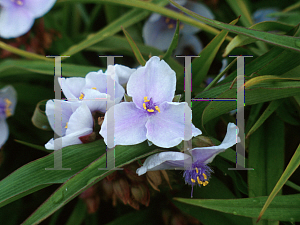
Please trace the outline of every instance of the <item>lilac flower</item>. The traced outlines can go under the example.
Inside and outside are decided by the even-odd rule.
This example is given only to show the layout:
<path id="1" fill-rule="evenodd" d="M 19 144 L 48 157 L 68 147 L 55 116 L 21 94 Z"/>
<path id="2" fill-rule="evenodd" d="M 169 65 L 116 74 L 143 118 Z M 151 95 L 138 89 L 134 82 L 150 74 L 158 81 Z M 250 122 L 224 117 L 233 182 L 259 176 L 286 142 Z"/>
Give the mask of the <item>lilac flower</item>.
<path id="1" fill-rule="evenodd" d="M 184 173 L 185 183 L 192 186 L 192 194 L 193 192 L 193 188 L 196 184 L 199 186 L 206 186 L 210 177 L 212 171 L 207 164 L 213 161 L 216 155 L 241 141 L 237 135 L 239 131 L 235 124 L 229 122 L 227 129 L 227 133 L 222 143 L 218 146 L 194 148 L 187 154 L 180 152 L 171 152 L 171 151 L 155 154 L 147 158 L 144 163 L 143 166 L 137 169 L 137 174 L 141 175 L 149 171 L 162 170 L 179 168 L 183 168 L 185 163 L 188 165 L 188 169 Z"/>
<path id="2" fill-rule="evenodd" d="M 133 102 L 123 102 L 114 106 L 113 111 L 112 108 L 107 111 L 101 128 L 100 133 L 104 138 L 105 143 L 107 144 L 107 128 L 111 124 L 107 124 L 107 115 L 114 113 L 115 126 L 114 135 L 114 145 L 132 145 L 140 143 L 147 139 L 157 146 L 168 148 L 179 144 L 182 140 L 189 140 L 194 136 L 200 135 L 201 131 L 192 125 L 192 133 L 185 139 L 184 137 L 185 117 L 184 119 L 185 112 L 191 110 L 186 103 L 178 103 L 172 102 L 175 93 L 176 81 L 175 73 L 164 60 L 160 61 L 159 57 L 154 56 L 148 60 L 145 66 L 139 68 L 131 75 L 127 84 L 127 94 L 132 97 Z M 114 146 L 107 146 L 111 148 Z"/>
<path id="3" fill-rule="evenodd" d="M 8 138 L 9 134 L 9 130 L 8 126 L 6 122 L 6 118 L 13 115 L 14 113 L 15 108 L 16 104 L 16 94 L 17 96 L 15 89 L 11 86 L 5 86 L 4 88 L 0 89 L 0 134 L 1 132 L 0 139 L 0 148 L 2 147 Z"/>
<path id="4" fill-rule="evenodd" d="M 84 101 L 79 107 L 77 103 L 67 101 L 59 100 L 53 100 L 47 101 L 46 106 L 46 114 L 51 127 L 57 135 L 61 136 L 59 139 L 63 142 L 61 147 L 65 147 L 71 145 L 77 144 L 81 144 L 82 142 L 80 139 L 80 137 L 91 134 L 93 131 L 93 116 Z M 56 148 L 60 146 L 54 146 L 54 139 L 52 138 L 49 142 L 45 144 L 45 149 L 58 150 Z M 55 117 L 59 116 L 62 118 L 60 118 L 61 124 L 55 124 Z M 61 110 L 55 110 L 55 106 L 60 105 Z"/>
<path id="5" fill-rule="evenodd" d="M 172 40 L 173 36 L 175 32 L 176 24 L 176 20 L 162 16 L 158 14 L 152 14 L 149 18 L 144 25 L 143 30 L 143 36 L 145 44 L 155 47 L 163 51 L 167 50 Z M 186 24 L 180 24 L 181 31 L 179 32 L 182 34 L 179 39 L 178 46 L 179 49 L 174 54 L 180 54 L 186 46 L 193 48 L 195 53 L 199 53 L 202 49 L 202 44 L 194 34 L 201 30 L 200 29 Z M 208 7 L 203 4 L 185 0 L 181 0 L 179 4 L 196 13 L 207 18 L 214 19 L 214 15 L 212 14 Z M 179 12 L 179 9 L 170 4 L 170 5 L 165 6 L 169 9 Z"/>
<path id="6" fill-rule="evenodd" d="M 45 14 L 52 8 L 56 1 L 57 0 L 0 0 L 0 36 L 3 38 L 13 38 L 18 37 L 24 34 L 29 31 L 33 24 L 35 19 L 41 17 Z"/>
<path id="7" fill-rule="evenodd" d="M 279 12 L 279 10 L 275 8 L 266 8 L 264 9 L 259 9 L 254 12 L 253 15 L 254 22 L 257 23 L 267 21 L 275 21 L 279 18 L 274 16 L 269 16 L 269 14 L 277 12 Z"/>
<path id="8" fill-rule="evenodd" d="M 78 105 L 80 105 L 81 100 L 86 100 L 85 102 L 86 104 L 92 112 L 97 111 L 106 112 L 107 101 L 96 101 L 96 99 L 106 99 L 107 95 L 107 79 L 112 79 L 114 76 L 115 88 L 115 103 L 119 103 L 122 99 L 125 92 L 123 87 L 119 83 L 119 78 L 123 83 L 127 83 L 126 82 L 133 71 L 136 71 L 127 67 L 119 65 L 117 66 L 109 66 L 109 69 L 105 73 L 100 70 L 96 72 L 89 72 L 85 78 L 79 77 L 63 78 L 59 78 L 59 82 L 63 92 L 67 99 L 72 101 L 76 100 Z"/>

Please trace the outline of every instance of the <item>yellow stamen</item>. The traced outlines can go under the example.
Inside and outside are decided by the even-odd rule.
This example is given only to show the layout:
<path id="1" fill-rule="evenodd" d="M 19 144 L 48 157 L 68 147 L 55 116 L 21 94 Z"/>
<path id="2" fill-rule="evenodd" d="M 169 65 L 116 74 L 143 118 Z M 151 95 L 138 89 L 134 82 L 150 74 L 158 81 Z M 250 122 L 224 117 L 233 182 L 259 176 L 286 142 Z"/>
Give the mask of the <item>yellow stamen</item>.
<path id="1" fill-rule="evenodd" d="M 68 122 L 66 122 L 66 124 L 65 128 L 68 128 Z"/>
<path id="2" fill-rule="evenodd" d="M 174 24 L 168 24 L 168 29 L 170 29 L 174 28 Z"/>
<path id="3" fill-rule="evenodd" d="M 8 117 L 12 115 L 11 110 L 10 108 L 9 110 L 10 105 L 12 105 L 12 103 L 9 99 L 5 98 L 4 100 L 6 104 L 5 107 L 5 111 L 6 117 Z"/>
<path id="4" fill-rule="evenodd" d="M 9 99 L 7 99 L 6 97 L 4 100 L 8 108 L 12 103 Z"/>
<path id="5" fill-rule="evenodd" d="M 148 102 L 151 101 L 147 99 L 147 96 L 144 97 L 144 102 Z"/>
<path id="6" fill-rule="evenodd" d="M 95 87 L 90 88 L 96 90 L 98 89 Z"/>
<path id="7" fill-rule="evenodd" d="M 195 183 L 195 180 L 191 178 L 191 182 Z"/>
<path id="8" fill-rule="evenodd" d="M 84 98 L 84 94 L 82 92 L 79 98 L 79 99 L 83 99 Z"/>
<path id="9" fill-rule="evenodd" d="M 199 172 L 197 168 L 195 168 L 196 170 L 197 175 L 198 173 Z"/>
<path id="10" fill-rule="evenodd" d="M 206 181 L 204 183 L 203 181 L 203 186 L 205 186 L 210 182 Z"/>
<path id="11" fill-rule="evenodd" d="M 160 110 L 158 106 L 155 106 L 155 108 L 160 114 Z"/>
<path id="12" fill-rule="evenodd" d="M 167 23 L 169 23 L 170 22 L 170 18 L 166 18 L 165 21 Z"/>
<path id="13" fill-rule="evenodd" d="M 202 176 L 203 174 L 204 179 L 207 179 L 206 173 L 205 175 L 203 172 Z"/>
<path id="14" fill-rule="evenodd" d="M 143 103 L 143 107 L 146 111 L 146 105 L 147 104 Z"/>
<path id="15" fill-rule="evenodd" d="M 154 112 L 154 110 L 152 109 L 147 109 L 148 112 Z"/>
<path id="16" fill-rule="evenodd" d="M 199 178 L 197 175 L 197 180 L 198 184 L 202 184 L 203 183 Z"/>

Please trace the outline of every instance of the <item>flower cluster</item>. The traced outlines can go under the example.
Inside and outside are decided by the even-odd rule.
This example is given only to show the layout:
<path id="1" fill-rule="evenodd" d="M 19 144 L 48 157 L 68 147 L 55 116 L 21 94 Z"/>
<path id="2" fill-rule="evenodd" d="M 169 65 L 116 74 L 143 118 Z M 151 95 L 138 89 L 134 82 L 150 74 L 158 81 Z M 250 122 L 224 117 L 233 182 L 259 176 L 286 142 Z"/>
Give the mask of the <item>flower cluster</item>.
<path id="1" fill-rule="evenodd" d="M 46 113 L 52 128 L 60 137 L 63 147 L 74 144 L 85 143 L 93 139 L 97 132 L 104 138 L 104 142 L 111 148 L 117 145 L 134 145 L 147 140 L 157 146 L 164 148 L 170 148 L 201 134 L 202 132 L 191 123 L 191 135 L 185 134 L 185 121 L 192 120 L 184 115 L 191 115 L 191 111 L 186 102 L 173 102 L 176 85 L 176 74 L 165 61 L 154 55 L 147 61 L 145 65 L 136 69 L 131 69 L 121 65 L 109 66 L 106 72 L 101 71 L 88 73 L 85 78 L 60 78 L 59 83 L 67 100 L 49 100 L 46 105 Z M 201 148 L 195 148 L 186 153 L 168 151 L 153 155 L 146 159 L 143 166 L 136 171 L 139 176 L 149 171 L 185 167 L 184 177 L 187 184 L 194 185 L 207 185 L 212 171 L 208 165 L 218 153 L 225 150 L 238 142 L 236 126 L 231 122 L 228 126 L 227 133 L 221 145 Z M 115 99 L 111 99 L 107 91 L 107 82 L 111 78 L 115 84 Z M 108 143 L 108 130 L 109 126 L 114 126 L 114 140 L 113 144 Z M 127 94 L 132 98 L 132 102 L 123 102 L 123 98 L 125 91 L 122 85 L 126 86 Z M 44 146 L 48 149 L 58 150 L 54 145 L 54 140 L 52 139 Z M 113 101 L 112 107 L 107 109 L 105 101 Z M 95 132 L 95 119 L 102 128 Z M 104 120 L 99 121 L 99 115 L 105 113 Z M 113 125 L 106 117 L 114 118 Z M 58 126 L 54 121 L 59 121 Z"/>

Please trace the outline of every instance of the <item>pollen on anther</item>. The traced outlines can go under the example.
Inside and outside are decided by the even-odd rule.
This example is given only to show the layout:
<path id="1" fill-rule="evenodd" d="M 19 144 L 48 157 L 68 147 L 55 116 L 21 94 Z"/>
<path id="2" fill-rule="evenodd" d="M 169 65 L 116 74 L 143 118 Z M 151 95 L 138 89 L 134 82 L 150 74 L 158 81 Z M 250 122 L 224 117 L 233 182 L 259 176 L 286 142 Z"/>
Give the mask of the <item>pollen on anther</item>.
<path id="1" fill-rule="evenodd" d="M 151 101 L 147 99 L 147 96 L 144 97 L 144 102 L 148 102 Z"/>
<path id="2" fill-rule="evenodd" d="M 207 179 L 206 173 L 205 175 L 204 173 L 202 174 L 205 180 Z"/>
<path id="3" fill-rule="evenodd" d="M 98 89 L 95 87 L 90 88 L 96 90 Z"/>
<path id="4" fill-rule="evenodd" d="M 154 112 L 154 110 L 152 109 L 147 109 L 148 112 Z"/>
<path id="5" fill-rule="evenodd" d="M 197 175 L 197 180 L 198 184 L 202 184 L 203 183 L 199 178 Z"/>
<path id="6" fill-rule="evenodd" d="M 8 108 L 12 103 L 8 98 L 6 98 L 4 99 L 4 100 Z"/>
<path id="7" fill-rule="evenodd" d="M 155 108 L 160 114 L 160 110 L 158 106 L 155 106 Z"/>
<path id="8" fill-rule="evenodd" d="M 146 105 L 147 104 L 143 103 L 143 107 L 146 111 Z"/>
<path id="9" fill-rule="evenodd" d="M 68 128 L 68 122 L 66 122 L 66 124 L 65 128 Z"/>
<path id="10" fill-rule="evenodd" d="M 169 23 L 170 22 L 170 18 L 167 17 L 165 20 L 166 23 Z"/>
<path id="11" fill-rule="evenodd" d="M 84 94 L 82 92 L 81 95 L 80 94 L 79 99 L 83 99 L 84 98 Z"/>
<path id="12" fill-rule="evenodd" d="M 206 181 L 204 183 L 203 181 L 203 186 L 205 186 L 210 182 Z"/>
<path id="13" fill-rule="evenodd" d="M 197 167 L 195 168 L 197 175 L 199 171 Z"/>
<path id="14" fill-rule="evenodd" d="M 196 182 L 195 179 L 191 178 L 191 182 L 195 183 Z"/>
<path id="15" fill-rule="evenodd" d="M 174 24 L 168 24 L 168 28 L 170 29 L 174 28 Z"/>

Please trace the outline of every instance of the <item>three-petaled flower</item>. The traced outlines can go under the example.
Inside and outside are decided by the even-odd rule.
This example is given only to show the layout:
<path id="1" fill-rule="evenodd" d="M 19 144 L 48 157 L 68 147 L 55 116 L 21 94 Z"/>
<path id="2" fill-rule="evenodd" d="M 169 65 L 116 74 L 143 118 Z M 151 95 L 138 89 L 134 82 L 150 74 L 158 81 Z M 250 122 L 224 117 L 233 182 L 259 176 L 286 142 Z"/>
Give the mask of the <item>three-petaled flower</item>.
<path id="1" fill-rule="evenodd" d="M 172 38 L 175 32 L 176 26 L 176 20 L 153 13 L 145 23 L 143 29 L 143 36 L 145 44 L 155 47 L 163 51 L 167 50 L 170 44 L 171 44 Z M 201 30 L 200 29 L 186 24 L 180 24 L 180 34 L 178 45 L 175 54 L 182 54 L 185 47 L 191 47 L 196 55 L 203 49 L 202 44 L 194 34 Z M 202 16 L 212 19 L 214 19 L 214 16 L 207 6 L 203 4 L 186 0 L 180 0 L 179 4 L 192 11 Z M 165 7 L 178 12 L 180 11 L 172 5 L 170 4 Z"/>
<path id="2" fill-rule="evenodd" d="M 56 145 L 53 138 L 48 141 L 45 145 L 45 149 L 56 150 L 71 145 L 77 144 L 81 144 L 82 142 L 80 139 L 80 137 L 91 134 L 93 131 L 93 123 L 94 125 L 93 117 L 90 110 L 83 101 L 80 106 L 74 102 L 59 100 L 53 99 L 55 100 L 48 100 L 46 104 L 46 114 L 51 127 L 56 134 L 60 136 Z"/>
<path id="3" fill-rule="evenodd" d="M 147 139 L 157 146 L 169 148 L 179 144 L 183 140 L 189 140 L 194 136 L 200 135 L 201 131 L 193 125 L 191 134 L 184 134 L 185 126 L 185 120 L 191 120 L 191 118 L 185 118 L 185 113 L 189 112 L 191 116 L 191 110 L 186 103 L 178 103 L 172 102 L 175 93 L 176 83 L 176 78 L 175 73 L 164 60 L 160 60 L 158 56 L 154 56 L 147 61 L 145 66 L 139 68 L 131 75 L 127 84 L 127 94 L 132 97 L 133 102 L 122 102 L 107 111 L 101 128 L 100 133 L 104 138 L 105 143 L 107 144 L 107 131 L 108 127 L 114 124 L 108 124 L 107 115 L 111 118 L 114 117 L 115 128 L 114 129 L 114 145 L 132 145 L 140 143 Z M 111 148 L 115 146 L 107 146 Z"/>
<path id="4" fill-rule="evenodd" d="M 180 152 L 173 152 L 171 151 L 155 154 L 147 158 L 144 163 L 143 166 L 137 169 L 137 174 L 141 175 L 149 171 L 161 170 L 170 169 L 181 168 L 185 167 L 185 171 L 183 175 L 186 183 L 192 186 L 191 197 L 193 192 L 193 188 L 196 184 L 199 186 L 206 186 L 210 177 L 212 171 L 207 164 L 213 161 L 216 155 L 241 141 L 237 135 L 239 131 L 236 125 L 230 122 L 227 127 L 227 132 L 225 137 L 223 141 L 219 146 L 215 146 L 194 148 L 192 150 L 188 150 L 188 154 Z"/>
<path id="5" fill-rule="evenodd" d="M 24 34 L 29 31 L 33 24 L 35 19 L 40 17 L 47 13 L 53 6 L 56 0 L 0 0 L 0 36 L 3 38 L 13 38 L 18 37 Z"/>
<path id="6" fill-rule="evenodd" d="M 79 77 L 63 78 L 59 78 L 59 83 L 61 87 L 64 94 L 69 101 L 75 101 L 79 105 L 81 104 L 81 100 L 84 101 L 91 111 L 93 112 L 95 111 L 106 112 L 107 106 L 107 101 L 113 101 L 107 93 L 107 80 L 111 80 L 115 84 L 114 88 L 115 94 L 115 103 L 119 103 L 122 99 L 124 95 L 125 91 L 121 84 L 125 84 L 131 75 L 135 70 L 121 65 L 116 65 L 112 66 L 109 66 L 105 73 L 101 70 L 94 72 L 89 72 L 85 78 Z"/>
<path id="7" fill-rule="evenodd" d="M 9 129 L 5 119 L 13 115 L 14 113 L 15 108 L 16 104 L 16 94 L 17 96 L 15 89 L 11 86 L 6 86 L 0 90 L 0 133 L 1 131 L 0 140 L 0 148 L 1 148 L 8 138 L 9 134 Z"/>

